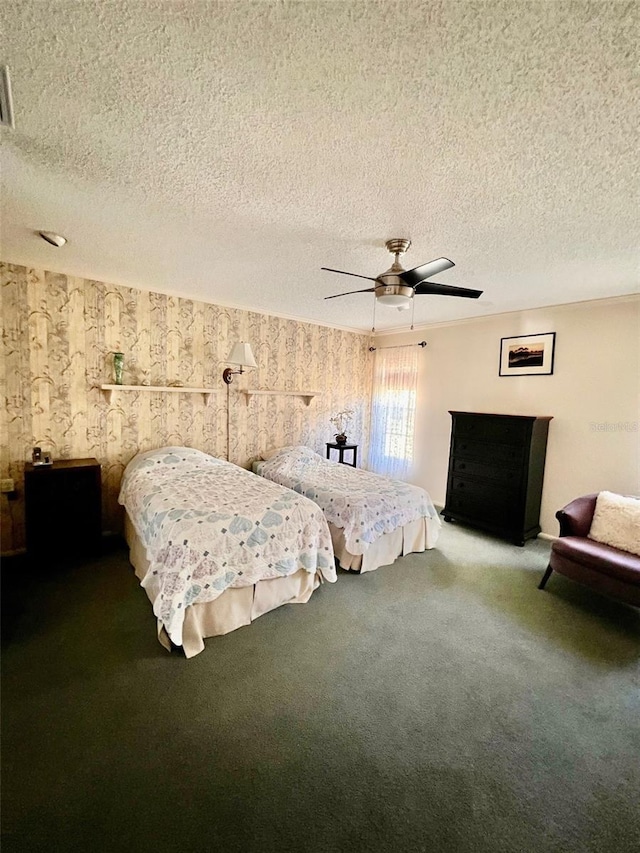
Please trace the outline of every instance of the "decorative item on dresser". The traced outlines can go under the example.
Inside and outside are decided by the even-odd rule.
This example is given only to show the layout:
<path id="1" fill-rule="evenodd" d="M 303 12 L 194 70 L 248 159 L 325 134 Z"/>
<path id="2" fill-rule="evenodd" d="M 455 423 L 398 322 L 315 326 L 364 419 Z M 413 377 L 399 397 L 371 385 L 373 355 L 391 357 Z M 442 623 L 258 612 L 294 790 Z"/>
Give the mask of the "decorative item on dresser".
<path id="1" fill-rule="evenodd" d="M 101 466 L 95 458 L 57 460 L 46 466 L 35 466 L 31 463 L 25 464 L 25 502 L 27 550 L 29 555 L 50 559 L 65 557 L 70 554 L 81 554 L 98 553 L 101 541 Z"/>
<path id="2" fill-rule="evenodd" d="M 526 539 L 534 537 L 540 532 L 539 519 L 549 421 L 552 417 L 519 416 L 451 411 L 452 431 L 446 501 L 442 514 L 446 521 L 459 520 L 504 537 L 522 546 Z"/>

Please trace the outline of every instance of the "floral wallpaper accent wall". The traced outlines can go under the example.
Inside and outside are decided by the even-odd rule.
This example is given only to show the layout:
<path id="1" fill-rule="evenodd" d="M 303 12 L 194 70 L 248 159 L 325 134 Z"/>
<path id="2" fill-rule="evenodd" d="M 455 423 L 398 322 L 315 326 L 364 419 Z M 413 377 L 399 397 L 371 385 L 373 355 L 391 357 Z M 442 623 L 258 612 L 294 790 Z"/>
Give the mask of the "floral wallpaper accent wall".
<path id="1" fill-rule="evenodd" d="M 121 529 L 121 511 L 116 501 L 123 469 L 137 452 L 165 445 L 187 445 L 227 459 L 227 422 L 229 426 L 229 460 L 246 467 L 266 447 L 295 443 L 304 444 L 325 455 L 325 442 L 333 440 L 332 413 L 352 407 L 356 415 L 348 438 L 360 444 L 365 459 L 369 422 L 372 358 L 368 350 L 371 340 L 365 335 L 15 265 L 0 263 L 3 354 L 0 360 L 0 394 L 2 398 L 0 476 L 16 480 L 18 499 L 1 498 L 2 553 L 24 547 L 23 471 L 34 445 L 52 453 L 54 459 L 96 457 L 103 467 L 103 529 L 114 531 Z M 124 384 L 181 385 L 216 389 L 207 406 L 203 395 L 154 392 L 114 392 L 110 403 L 99 386 L 113 382 L 113 352 L 124 352 Z M 228 390 L 221 378 L 230 349 L 240 339 L 251 343 L 259 368 L 237 376 Z M 254 396 L 247 401 L 242 389 L 318 391 L 308 407 L 300 396 Z"/>

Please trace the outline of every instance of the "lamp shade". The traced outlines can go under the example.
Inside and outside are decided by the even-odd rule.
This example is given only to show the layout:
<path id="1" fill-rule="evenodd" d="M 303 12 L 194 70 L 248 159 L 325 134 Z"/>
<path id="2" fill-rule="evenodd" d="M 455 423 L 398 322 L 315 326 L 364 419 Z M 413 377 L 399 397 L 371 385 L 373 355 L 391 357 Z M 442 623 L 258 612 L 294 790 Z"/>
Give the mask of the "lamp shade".
<path id="1" fill-rule="evenodd" d="M 239 342 L 234 345 L 226 362 L 242 367 L 253 368 L 257 368 L 257 364 L 254 357 L 250 344 L 245 342 Z"/>
<path id="2" fill-rule="evenodd" d="M 381 304 L 387 305 L 400 308 L 410 308 L 411 297 L 401 294 L 392 293 L 390 294 L 384 294 L 377 297 L 377 301 Z"/>

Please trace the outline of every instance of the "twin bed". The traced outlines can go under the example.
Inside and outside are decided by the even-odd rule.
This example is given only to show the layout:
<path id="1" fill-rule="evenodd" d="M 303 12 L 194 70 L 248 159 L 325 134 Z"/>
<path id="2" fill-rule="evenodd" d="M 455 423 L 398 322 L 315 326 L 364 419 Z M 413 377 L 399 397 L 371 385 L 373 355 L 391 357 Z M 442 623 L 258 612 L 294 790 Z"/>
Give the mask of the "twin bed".
<path id="1" fill-rule="evenodd" d="M 182 646 L 188 658 L 203 650 L 205 637 L 225 634 L 252 621 L 283 603 L 305 603 L 323 580 L 335 583 L 336 575 L 330 533 L 320 508 L 311 501 L 274 483 L 268 482 L 237 466 L 190 448 L 170 447 L 137 455 L 125 469 L 119 500 L 126 510 L 125 530 L 133 566 L 150 599 L 157 619 L 159 641 L 166 647 Z"/>
<path id="2" fill-rule="evenodd" d="M 441 528 L 440 518 L 427 492 L 419 487 L 327 460 L 308 448 L 300 445 L 268 451 L 263 454 L 263 460 L 253 463 L 254 472 L 311 499 L 320 506 L 328 522 L 336 558 L 343 569 L 367 572 L 392 563 L 400 556 L 434 548 Z"/>
<path id="3" fill-rule="evenodd" d="M 191 448 L 167 447 L 137 455 L 125 469 L 119 500 L 125 507 L 125 532 L 134 569 L 152 603 L 157 622 L 159 641 L 167 648 L 181 645 L 187 658 L 202 652 L 205 638 L 225 634 L 286 603 L 306 603 L 322 581 L 336 582 L 335 555 L 343 568 L 368 571 L 394 561 L 399 555 L 434 547 L 441 522 L 425 490 L 354 469 L 328 462 L 306 448 L 285 448 L 274 453 L 257 469 L 261 476 Z"/>

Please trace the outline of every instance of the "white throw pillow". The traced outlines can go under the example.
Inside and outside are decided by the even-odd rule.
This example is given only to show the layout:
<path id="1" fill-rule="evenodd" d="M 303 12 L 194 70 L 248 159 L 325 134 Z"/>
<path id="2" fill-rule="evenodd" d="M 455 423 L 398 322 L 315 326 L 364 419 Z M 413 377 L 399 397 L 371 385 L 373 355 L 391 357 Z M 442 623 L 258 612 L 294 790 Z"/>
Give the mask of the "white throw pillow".
<path id="1" fill-rule="evenodd" d="M 260 454 L 260 458 L 264 461 L 267 461 L 279 453 L 286 448 L 278 447 L 270 448 L 264 451 Z"/>
<path id="2" fill-rule="evenodd" d="M 596 506 L 588 537 L 599 542 L 640 556 L 640 499 L 632 497 L 626 497 L 603 490 L 597 497 Z"/>

